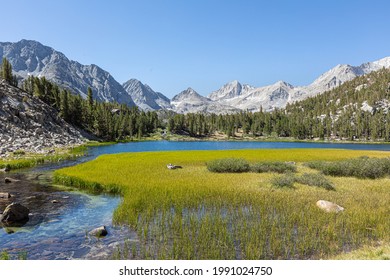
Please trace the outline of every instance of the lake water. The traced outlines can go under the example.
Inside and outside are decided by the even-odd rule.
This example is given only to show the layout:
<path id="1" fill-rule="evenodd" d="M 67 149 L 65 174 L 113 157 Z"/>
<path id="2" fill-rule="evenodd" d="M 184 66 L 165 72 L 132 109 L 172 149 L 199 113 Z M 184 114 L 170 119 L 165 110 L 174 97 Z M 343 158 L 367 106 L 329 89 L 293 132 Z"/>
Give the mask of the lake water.
<path id="1" fill-rule="evenodd" d="M 303 148 L 334 149 L 368 150 L 377 150 L 390 151 L 390 145 L 384 144 L 357 144 L 337 143 L 289 142 L 271 142 L 239 141 L 150 141 L 146 142 L 139 142 L 121 143 L 113 145 L 90 148 L 90 156 L 94 157 L 103 154 L 111 154 L 127 152 L 158 151 L 187 150 L 224 150 L 247 149 L 280 149 Z"/>
<path id="2" fill-rule="evenodd" d="M 15 172 L 7 175 L 20 179 L 17 185 L 5 184 L 4 179 L 5 174 L 0 174 L 0 192 L 10 192 L 13 196 L 10 201 L 0 201 L 1 211 L 8 204 L 14 201 L 22 203 L 30 208 L 31 214 L 29 222 L 21 228 L 0 228 L 0 252 L 5 249 L 14 256 L 19 253 L 27 252 L 27 259 L 70 259 L 85 258 L 90 259 L 110 257 L 113 251 L 126 240 L 137 242 L 136 235 L 127 228 L 113 226 L 112 221 L 112 213 L 120 202 L 120 198 L 103 194 L 99 195 L 93 195 L 77 191 L 57 189 L 51 186 L 51 171 L 60 168 L 88 161 L 102 154 L 113 154 L 127 152 L 158 151 L 189 150 L 224 150 L 247 149 L 279 149 L 302 148 L 337 149 L 368 150 L 377 150 L 390 151 L 390 145 L 378 144 L 307 143 L 299 142 L 250 142 L 226 141 L 222 142 L 210 141 L 190 142 L 176 141 L 151 141 L 149 142 L 131 142 L 90 148 L 87 155 L 76 160 L 40 166 L 32 169 Z M 99 239 L 88 236 L 86 232 L 101 225 L 107 225 L 110 234 L 105 238 Z M 52 203 L 53 199 L 60 203 Z"/>

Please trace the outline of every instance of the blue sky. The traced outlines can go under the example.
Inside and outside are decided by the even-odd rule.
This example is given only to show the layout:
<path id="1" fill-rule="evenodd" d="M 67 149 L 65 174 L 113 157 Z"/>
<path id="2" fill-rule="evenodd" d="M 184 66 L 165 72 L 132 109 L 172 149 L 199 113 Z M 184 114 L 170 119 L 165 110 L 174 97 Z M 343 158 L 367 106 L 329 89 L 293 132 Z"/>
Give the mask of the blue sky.
<path id="1" fill-rule="evenodd" d="M 23 39 L 33 39 L 62 52 L 70 59 L 78 61 L 83 64 L 96 64 L 108 71 L 121 83 L 131 78 L 136 78 L 170 97 L 189 87 L 205 95 L 234 79 L 255 86 L 264 86 L 282 79 L 294 85 L 307 85 L 322 73 L 340 63 L 359 65 L 364 62 L 376 60 L 390 55 L 390 1 L 355 1 L 332 0 L 327 1 L 237 0 L 188 0 L 92 1 L 70 0 L 65 1 L 35 0 L 0 0 L 3 27 L 0 33 L 0 41 L 14 42 Z"/>

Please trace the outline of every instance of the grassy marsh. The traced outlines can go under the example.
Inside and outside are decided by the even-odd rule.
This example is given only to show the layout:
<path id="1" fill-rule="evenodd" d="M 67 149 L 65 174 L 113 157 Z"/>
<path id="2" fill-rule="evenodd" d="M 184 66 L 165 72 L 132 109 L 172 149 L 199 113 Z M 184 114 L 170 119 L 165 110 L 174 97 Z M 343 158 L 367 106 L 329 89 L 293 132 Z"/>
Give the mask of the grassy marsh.
<path id="1" fill-rule="evenodd" d="M 344 177 L 327 177 L 337 191 L 330 191 L 297 183 L 294 189 L 274 189 L 271 183 L 276 173 L 214 173 L 207 170 L 206 162 L 223 158 L 242 158 L 251 163 L 266 161 L 293 161 L 297 163 L 297 176 L 314 171 L 301 163 L 314 160 L 335 161 L 363 156 L 378 157 L 386 157 L 390 154 L 385 152 L 338 150 L 301 149 L 282 150 L 193 151 L 127 153 L 116 155 L 105 155 L 86 163 L 56 171 L 55 176 L 56 181 L 63 184 L 79 187 L 118 193 L 123 196 L 123 201 L 114 214 L 114 222 L 121 224 L 127 224 L 137 231 L 140 242 L 136 249 L 132 248 L 131 258 L 150 259 L 305 259 L 334 258 L 340 254 L 379 242 L 390 242 L 388 230 L 390 226 L 389 212 L 390 188 L 390 180 L 386 178 L 372 180 Z M 336 214 L 324 213 L 314 205 L 318 199 L 330 200 L 344 207 L 346 211 Z M 166 163 L 181 165 L 183 169 L 167 170 Z"/>

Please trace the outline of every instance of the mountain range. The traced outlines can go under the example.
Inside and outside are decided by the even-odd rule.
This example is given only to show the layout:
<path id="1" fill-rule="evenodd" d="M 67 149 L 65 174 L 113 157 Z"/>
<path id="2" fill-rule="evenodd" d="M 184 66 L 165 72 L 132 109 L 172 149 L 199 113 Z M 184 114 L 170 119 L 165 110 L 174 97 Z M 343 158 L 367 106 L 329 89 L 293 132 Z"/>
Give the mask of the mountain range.
<path id="1" fill-rule="evenodd" d="M 106 71 L 96 65 L 83 65 L 78 62 L 68 59 L 64 54 L 36 41 L 28 40 L 22 40 L 15 43 L 0 43 L 0 57 L 6 57 L 12 65 L 14 72 L 21 80 L 31 75 L 43 76 L 61 86 L 69 89 L 85 98 L 88 87 L 92 89 L 94 98 L 100 101 L 114 101 L 132 106 L 136 105 L 143 110 L 170 110 L 180 113 L 192 113 L 196 112 L 215 113 L 230 113 L 242 110 L 257 111 L 261 108 L 267 111 L 285 107 L 287 103 L 302 100 L 308 97 L 316 95 L 332 89 L 356 77 L 378 70 L 383 67 L 390 68 L 390 56 L 373 62 L 365 63 L 359 66 L 353 66 L 345 64 L 340 64 L 321 75 L 317 79 L 307 86 L 294 86 L 281 80 L 269 86 L 258 87 L 242 84 L 238 81 L 233 81 L 226 84 L 206 97 L 201 95 L 191 88 L 186 89 L 170 99 L 140 81 L 133 78 L 122 84 L 118 82 Z"/>

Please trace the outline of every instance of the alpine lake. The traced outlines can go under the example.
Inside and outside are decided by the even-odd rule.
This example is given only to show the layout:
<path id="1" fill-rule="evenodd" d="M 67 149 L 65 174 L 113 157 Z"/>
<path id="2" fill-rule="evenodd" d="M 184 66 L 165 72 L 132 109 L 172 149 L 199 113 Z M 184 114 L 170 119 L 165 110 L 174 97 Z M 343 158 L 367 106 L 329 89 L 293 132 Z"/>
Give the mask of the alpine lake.
<path id="1" fill-rule="evenodd" d="M 139 240 L 137 232 L 128 226 L 113 224 L 113 214 L 123 200 L 122 196 L 103 193 L 93 193 L 81 190 L 77 188 L 57 185 L 53 182 L 53 172 L 59 169 L 84 163 L 106 154 L 133 153 L 155 151 L 187 151 L 232 150 L 293 149 L 332 149 L 378 151 L 390 151 L 390 145 L 382 144 L 361 144 L 294 142 L 208 141 L 182 141 L 178 142 L 170 141 L 148 141 L 144 142 L 138 142 L 120 143 L 107 146 L 89 147 L 86 155 L 74 160 L 38 166 L 34 168 L 17 170 L 6 173 L 0 173 L 0 192 L 7 192 L 11 194 L 11 199 L 0 199 L 0 210 L 3 211 L 6 206 L 12 202 L 18 202 L 30 209 L 29 221 L 20 227 L 10 227 L 0 224 L 0 253 L 5 250 L 12 259 L 22 258 L 43 260 L 48 259 L 111 259 L 124 256 L 119 253 L 124 247 L 134 246 Z M 92 229 L 105 225 L 109 234 L 101 239 L 89 234 Z M 6 184 L 4 180 L 5 176 L 14 178 L 20 181 Z"/>

